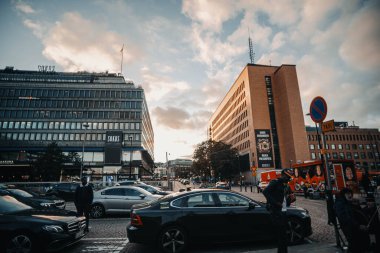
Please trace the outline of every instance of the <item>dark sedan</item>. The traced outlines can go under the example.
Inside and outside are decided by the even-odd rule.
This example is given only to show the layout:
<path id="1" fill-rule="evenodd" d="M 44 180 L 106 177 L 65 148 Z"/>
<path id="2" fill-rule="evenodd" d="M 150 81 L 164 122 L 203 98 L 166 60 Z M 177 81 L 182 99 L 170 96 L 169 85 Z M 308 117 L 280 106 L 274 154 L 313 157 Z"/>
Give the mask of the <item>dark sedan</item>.
<path id="1" fill-rule="evenodd" d="M 34 252 L 55 251 L 60 250 L 80 240 L 85 234 L 84 230 L 85 226 L 85 218 L 72 216 L 70 212 L 64 210 L 54 209 L 48 209 L 38 210 L 26 205 L 12 197 L 8 195 L 0 196 L 0 252 L 20 252 L 27 253 Z"/>
<path id="2" fill-rule="evenodd" d="M 46 195 L 49 196 L 55 196 L 63 199 L 67 201 L 74 200 L 75 193 L 76 189 L 80 184 L 81 183 L 73 182 L 62 182 L 64 183 L 60 183 L 53 185 L 53 187 L 46 192 Z"/>
<path id="3" fill-rule="evenodd" d="M 184 251 L 190 242 L 208 242 L 247 241 L 275 239 L 271 217 L 264 204 L 253 200 L 236 192 L 216 189 L 202 189 L 198 190 L 171 194 L 153 202 L 133 206 L 131 213 L 131 221 L 127 227 L 127 235 L 130 242 L 137 243 L 158 245 L 165 252 L 177 253 Z M 307 211 L 301 208 L 291 207 L 287 210 L 288 222 L 288 233 L 289 243 L 294 244 L 302 242 L 305 237 L 312 234 L 310 217 Z"/>
<path id="4" fill-rule="evenodd" d="M 53 208 L 55 208 L 64 209 L 66 204 L 64 200 L 58 198 L 53 196 L 41 196 L 37 194 L 23 190 L 19 189 L 11 188 L 5 189 L 7 188 L 3 189 L 0 189 L 0 195 L 9 195 L 15 198 L 21 202 L 32 207 L 36 209 Z"/>

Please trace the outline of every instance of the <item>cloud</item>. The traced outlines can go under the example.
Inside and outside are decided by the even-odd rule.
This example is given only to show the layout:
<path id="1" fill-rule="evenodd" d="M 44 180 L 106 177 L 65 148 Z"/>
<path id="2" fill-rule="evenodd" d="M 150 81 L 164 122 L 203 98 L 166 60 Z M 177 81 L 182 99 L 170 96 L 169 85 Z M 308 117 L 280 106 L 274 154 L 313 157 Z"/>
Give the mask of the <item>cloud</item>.
<path id="1" fill-rule="evenodd" d="M 377 4 L 368 6 L 358 13 L 349 26 L 343 43 L 339 49 L 339 54 L 346 63 L 355 68 L 364 71 L 378 71 L 380 68 L 380 14 L 379 16 L 380 9 L 380 5 L 378 1 Z"/>
<path id="2" fill-rule="evenodd" d="M 35 13 L 35 10 L 29 5 L 21 1 L 17 1 L 15 4 L 16 9 L 21 12 L 25 14 L 31 14 Z"/>
<path id="3" fill-rule="evenodd" d="M 83 18 L 80 14 L 71 12 L 72 13 L 65 13 L 62 20 L 57 22 L 46 36 L 43 42 L 45 46 L 43 53 L 44 56 L 54 61 L 63 67 L 65 71 L 89 71 L 102 72 L 104 71 L 119 72 L 120 51 L 122 43 L 124 40 L 121 36 L 113 32 L 108 31 L 107 27 L 100 23 Z M 130 51 L 127 51 L 125 61 L 131 60 Z"/>
<path id="4" fill-rule="evenodd" d="M 23 22 L 24 25 L 30 29 L 31 29 L 34 35 L 39 38 L 42 38 L 45 31 L 45 29 L 43 25 L 41 25 L 41 24 L 29 19 L 25 19 Z"/>

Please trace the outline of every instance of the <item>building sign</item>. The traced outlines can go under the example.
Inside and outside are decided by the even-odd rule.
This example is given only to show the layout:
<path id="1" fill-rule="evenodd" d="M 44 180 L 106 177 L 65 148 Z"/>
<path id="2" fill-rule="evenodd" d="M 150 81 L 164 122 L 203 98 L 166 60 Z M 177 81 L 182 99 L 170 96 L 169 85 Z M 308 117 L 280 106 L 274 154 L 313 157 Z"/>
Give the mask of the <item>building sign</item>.
<path id="1" fill-rule="evenodd" d="M 270 131 L 270 130 L 265 129 L 267 130 L 255 130 L 256 142 L 257 153 L 258 161 L 258 167 L 261 168 L 272 168 L 273 166 L 272 144 L 271 142 Z"/>
<path id="2" fill-rule="evenodd" d="M 105 165 L 120 165 L 121 163 L 121 157 L 122 151 L 121 147 L 107 146 L 105 148 Z"/>
<path id="3" fill-rule="evenodd" d="M 106 134 L 106 143 L 118 143 L 116 144 L 120 143 L 120 145 L 123 141 L 123 132 L 119 131 L 107 131 Z"/>

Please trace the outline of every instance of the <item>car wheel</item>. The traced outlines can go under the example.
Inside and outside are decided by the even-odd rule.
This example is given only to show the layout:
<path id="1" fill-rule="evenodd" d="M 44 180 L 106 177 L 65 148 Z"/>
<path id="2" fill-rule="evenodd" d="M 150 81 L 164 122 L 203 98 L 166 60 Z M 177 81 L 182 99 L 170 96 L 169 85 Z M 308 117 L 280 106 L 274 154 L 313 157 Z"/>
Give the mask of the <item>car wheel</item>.
<path id="1" fill-rule="evenodd" d="M 20 252 L 27 253 L 31 253 L 33 249 L 33 245 L 31 236 L 25 233 L 19 233 L 12 235 L 9 240 L 5 250 L 6 253 Z"/>
<path id="2" fill-rule="evenodd" d="M 99 204 L 96 204 L 92 206 L 90 212 L 91 217 L 95 219 L 98 218 L 104 217 L 105 214 L 105 210 L 103 206 Z"/>
<path id="3" fill-rule="evenodd" d="M 288 218 L 287 227 L 287 235 L 288 243 L 291 245 L 299 244 L 299 243 L 303 242 L 304 238 L 304 228 L 302 223 L 299 219 L 292 217 L 290 218 Z"/>
<path id="4" fill-rule="evenodd" d="M 187 245 L 187 236 L 184 230 L 181 228 L 177 226 L 171 226 L 163 229 L 160 234 L 159 239 L 159 246 L 163 252 L 168 253 L 178 253 L 182 252 L 186 249 Z"/>

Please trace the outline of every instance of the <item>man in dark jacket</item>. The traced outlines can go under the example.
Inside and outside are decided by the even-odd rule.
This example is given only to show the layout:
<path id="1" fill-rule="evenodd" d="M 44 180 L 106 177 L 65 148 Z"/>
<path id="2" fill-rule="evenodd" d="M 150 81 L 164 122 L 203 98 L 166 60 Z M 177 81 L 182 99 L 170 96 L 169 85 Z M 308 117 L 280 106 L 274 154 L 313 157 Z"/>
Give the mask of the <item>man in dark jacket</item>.
<path id="1" fill-rule="evenodd" d="M 353 205 L 353 194 L 352 190 L 347 188 L 343 188 L 340 192 L 336 199 L 335 204 L 335 211 L 342 230 L 348 242 L 349 252 L 355 253 L 364 252 L 369 249 L 369 240 L 368 229 L 366 226 L 368 222 L 360 207 L 357 205 Z"/>
<path id="2" fill-rule="evenodd" d="M 281 177 L 277 179 L 271 181 L 268 186 L 264 189 L 263 193 L 267 201 L 267 208 L 271 214 L 273 225 L 277 235 L 278 245 L 278 253 L 287 253 L 287 246 L 286 225 L 287 221 L 286 216 L 286 210 L 287 204 L 286 197 L 287 185 L 291 178 L 292 172 L 290 169 L 283 169 L 281 173 Z"/>
<path id="3" fill-rule="evenodd" d="M 93 199 L 93 191 L 92 187 L 88 184 L 87 177 L 82 177 L 81 181 L 83 185 L 79 185 L 76 189 L 74 202 L 77 210 L 77 216 L 83 216 L 83 214 L 86 218 L 86 226 L 85 231 L 88 232 L 89 230 L 89 218 L 91 206 Z"/>

